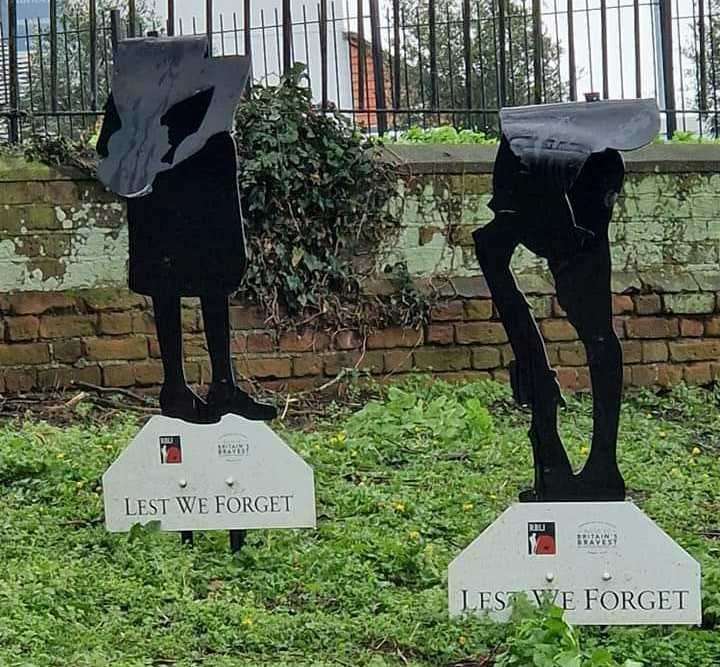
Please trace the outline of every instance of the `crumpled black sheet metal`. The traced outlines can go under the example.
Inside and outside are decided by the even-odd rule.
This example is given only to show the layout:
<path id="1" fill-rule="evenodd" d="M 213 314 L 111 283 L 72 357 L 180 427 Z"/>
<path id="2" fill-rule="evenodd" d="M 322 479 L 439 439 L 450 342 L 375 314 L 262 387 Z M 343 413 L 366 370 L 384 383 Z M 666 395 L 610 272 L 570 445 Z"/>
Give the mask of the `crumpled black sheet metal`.
<path id="1" fill-rule="evenodd" d="M 250 73 L 250 57 L 242 56 L 208 57 L 207 36 L 133 38 L 119 42 L 115 54 L 112 84 L 112 99 L 116 112 L 115 124 L 120 123 L 108 138 L 107 155 L 99 164 L 98 177 L 110 190 L 124 197 L 143 196 L 152 191 L 153 178 L 200 151 L 212 136 L 232 129 L 234 113 Z"/>
<path id="2" fill-rule="evenodd" d="M 632 99 L 539 105 L 507 108 L 500 110 L 501 130 L 513 154 L 519 158 L 524 169 L 546 189 L 568 193 L 589 155 L 608 149 L 623 151 L 635 150 L 648 144 L 657 136 L 660 128 L 659 110 L 654 99 Z"/>

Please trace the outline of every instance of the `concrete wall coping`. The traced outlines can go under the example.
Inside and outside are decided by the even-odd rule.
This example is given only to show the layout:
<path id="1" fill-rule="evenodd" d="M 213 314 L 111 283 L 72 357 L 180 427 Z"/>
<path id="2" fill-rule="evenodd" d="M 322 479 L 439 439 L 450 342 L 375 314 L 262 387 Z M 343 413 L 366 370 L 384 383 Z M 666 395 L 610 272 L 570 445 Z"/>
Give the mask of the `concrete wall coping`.
<path id="1" fill-rule="evenodd" d="M 485 174 L 491 173 L 497 149 L 495 145 L 449 145 L 445 144 L 425 145 L 392 144 L 384 147 L 383 154 L 390 162 L 396 165 L 401 173 L 420 175 L 435 174 L 457 175 L 467 173 Z M 676 144 L 653 144 L 641 150 L 624 154 L 628 173 L 697 173 L 720 172 L 720 144 Z M 92 181 L 93 177 L 77 168 L 61 166 L 50 166 L 37 161 L 29 161 L 20 156 L 0 155 L 0 182 L 51 181 L 61 180 Z"/>
<path id="2" fill-rule="evenodd" d="M 414 175 L 435 174 L 443 174 L 454 175 L 468 173 L 491 173 L 497 149 L 495 145 L 411 145 L 396 144 L 384 147 L 384 153 L 391 162 L 397 165 L 401 172 Z M 640 150 L 624 154 L 628 173 L 685 173 L 720 172 L 720 144 L 674 144 L 652 144 Z"/>

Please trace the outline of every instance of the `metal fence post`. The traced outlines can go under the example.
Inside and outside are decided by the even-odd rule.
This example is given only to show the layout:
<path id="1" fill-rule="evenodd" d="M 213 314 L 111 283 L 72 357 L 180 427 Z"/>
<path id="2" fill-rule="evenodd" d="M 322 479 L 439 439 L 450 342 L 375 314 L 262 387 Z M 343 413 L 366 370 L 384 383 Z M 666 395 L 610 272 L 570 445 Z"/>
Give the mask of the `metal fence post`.
<path id="1" fill-rule="evenodd" d="M 662 57 L 664 93 L 664 99 L 666 114 L 666 133 L 668 138 L 672 138 L 677 128 L 673 59 L 672 11 L 671 0 L 659 0 L 661 41 L 662 49 Z"/>
<path id="2" fill-rule="evenodd" d="M 8 35 L 9 57 L 9 102 L 10 106 L 9 129 L 8 138 L 11 144 L 18 143 L 19 139 L 19 117 L 18 105 L 19 101 L 18 88 L 19 84 L 18 79 L 17 31 L 17 0 L 8 0 Z"/>
<path id="3" fill-rule="evenodd" d="M 383 55 L 380 27 L 380 21 L 379 0 L 370 0 L 370 14 L 372 45 L 372 53 L 375 87 L 376 112 L 378 133 L 382 136 L 387 131 L 387 123 L 385 81 Z"/>
<path id="4" fill-rule="evenodd" d="M 505 0 L 498 0 L 498 89 L 500 106 L 505 107 L 507 99 L 507 77 L 506 54 L 506 11 Z"/>
<path id="5" fill-rule="evenodd" d="M 292 32 L 293 28 L 292 23 L 291 0 L 283 0 L 282 5 L 282 28 L 283 50 L 283 62 L 282 66 L 284 75 L 287 76 L 292 68 L 292 48 L 293 36 Z"/>
<path id="6" fill-rule="evenodd" d="M 542 90 L 543 56 L 542 49 L 543 45 L 541 6 L 540 0 L 532 0 L 532 24 L 533 46 L 533 94 L 534 104 L 542 104 Z"/>
<path id="7" fill-rule="evenodd" d="M 206 0 L 205 12 L 206 16 L 206 32 L 208 43 L 209 55 L 212 56 L 213 50 L 213 0 Z"/>
<path id="8" fill-rule="evenodd" d="M 439 105 L 438 76 L 437 65 L 437 50 L 436 27 L 436 9 L 435 0 L 429 0 L 428 9 L 429 38 L 430 82 L 430 103 L 432 109 L 437 109 Z"/>
<path id="9" fill-rule="evenodd" d="M 90 32 L 89 37 L 89 65 L 90 105 L 92 112 L 97 110 L 98 89 L 97 66 L 97 13 L 96 0 L 89 0 L 89 28 Z"/>
<path id="10" fill-rule="evenodd" d="M 465 77 L 465 104 L 467 111 L 466 119 L 470 121 L 473 102 L 472 85 L 472 55 L 471 32 L 471 9 L 470 0 L 463 0 L 462 10 L 464 59 Z"/>
<path id="11" fill-rule="evenodd" d="M 320 0 L 319 32 L 320 38 L 321 70 L 321 105 L 323 110 L 327 110 L 329 105 L 328 96 L 328 25 L 327 0 Z"/>
<path id="12" fill-rule="evenodd" d="M 136 5 L 136 0 L 128 0 L 128 36 L 132 38 L 136 36 L 136 22 L 137 18 Z"/>
<path id="13" fill-rule="evenodd" d="M 168 0 L 167 11 L 167 26 L 166 31 L 168 36 L 174 36 L 175 18 L 175 4 L 174 0 Z"/>
<path id="14" fill-rule="evenodd" d="M 121 22 L 120 12 L 117 8 L 110 11 L 111 33 L 111 44 L 114 51 L 121 37 L 120 32 L 120 20 Z"/>

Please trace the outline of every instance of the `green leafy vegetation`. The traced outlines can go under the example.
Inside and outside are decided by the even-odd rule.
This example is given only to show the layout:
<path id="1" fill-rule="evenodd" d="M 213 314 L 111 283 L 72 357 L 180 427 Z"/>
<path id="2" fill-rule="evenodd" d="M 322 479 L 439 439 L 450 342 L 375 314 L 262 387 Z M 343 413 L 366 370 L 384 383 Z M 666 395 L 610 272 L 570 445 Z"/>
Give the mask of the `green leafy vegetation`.
<path id="1" fill-rule="evenodd" d="M 629 397 L 623 412 L 620 453 L 632 498 L 703 565 L 703 628 L 570 628 L 554 609 L 535 611 L 518 605 L 514 623 L 499 626 L 476 618 L 448 619 L 445 574 L 450 560 L 494 520 L 531 480 L 530 449 L 527 442 L 528 415 L 512 406 L 506 387 L 488 382 L 451 386 L 425 377 L 383 390 L 358 413 L 330 405 L 323 420 L 294 426 L 275 424 L 280 433 L 315 469 L 319 520 L 317 531 L 253 531 L 239 556 L 229 554 L 226 533 L 197 534 L 194 548 L 181 546 L 178 536 L 147 528 L 113 535 L 104 530 L 100 482 L 102 473 L 139 429 L 134 416 L 102 422 L 86 419 L 62 428 L 39 421 L 7 422 L 0 427 L 0 490 L 2 506 L 0 552 L 0 666 L 241 667 L 276 665 L 506 667 L 716 667 L 720 662 L 720 546 L 718 535 L 720 492 L 720 421 L 715 393 L 681 387 L 662 397 L 643 392 Z M 562 416 L 563 434 L 573 461 L 579 466 L 586 454 L 591 421 L 590 399 L 572 397 Z"/>
<path id="2" fill-rule="evenodd" d="M 443 125 L 438 127 L 423 128 L 415 126 L 404 132 L 399 135 L 396 140 L 399 143 L 426 144 L 473 144 L 494 145 L 498 143 L 498 139 L 488 135 L 484 132 L 467 129 L 458 129 L 450 125 Z"/>
<path id="3" fill-rule="evenodd" d="M 396 267 L 399 289 L 411 292 L 401 303 L 365 296 L 361 285 L 363 277 L 375 274 L 378 250 L 398 235 L 401 219 L 398 191 L 399 183 L 395 168 L 375 156 L 378 147 L 365 140 L 340 113 L 323 113 L 312 104 L 310 88 L 303 85 L 304 67 L 299 65 L 277 86 L 254 86 L 236 114 L 240 182 L 251 260 L 240 294 L 261 305 L 279 323 L 283 314 L 302 319 L 318 317 L 335 325 L 351 325 L 359 328 L 379 324 L 423 322 L 427 308 L 408 309 L 406 304 L 422 302 L 405 277 L 402 266 Z"/>

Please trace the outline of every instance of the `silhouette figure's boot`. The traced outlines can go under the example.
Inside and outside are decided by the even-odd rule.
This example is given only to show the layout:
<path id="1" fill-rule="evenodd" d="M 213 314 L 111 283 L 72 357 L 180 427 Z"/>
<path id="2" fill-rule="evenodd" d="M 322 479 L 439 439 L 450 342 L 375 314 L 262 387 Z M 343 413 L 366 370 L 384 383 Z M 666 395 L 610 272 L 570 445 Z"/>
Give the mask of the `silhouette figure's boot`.
<path id="1" fill-rule="evenodd" d="M 224 414 L 233 413 L 248 419 L 266 421 L 274 419 L 277 415 L 276 407 L 254 401 L 250 396 L 236 385 L 231 359 L 229 310 L 227 296 L 220 294 L 203 296 L 201 302 L 206 337 L 211 362 L 213 379 L 206 398 L 209 416 L 218 421 Z"/>
<path id="2" fill-rule="evenodd" d="M 164 384 L 161 390 L 159 398 L 161 413 L 165 416 L 182 419 L 182 420 L 194 423 L 207 423 L 211 420 L 208 414 L 206 403 L 186 385 L 172 385 Z"/>
<path id="3" fill-rule="evenodd" d="M 263 421 L 268 421 L 277 417 L 277 409 L 271 405 L 257 402 L 233 383 L 229 381 L 220 381 L 211 383 L 207 398 L 207 407 L 209 416 L 214 420 L 218 420 L 225 414 L 236 414 L 250 420 Z"/>

